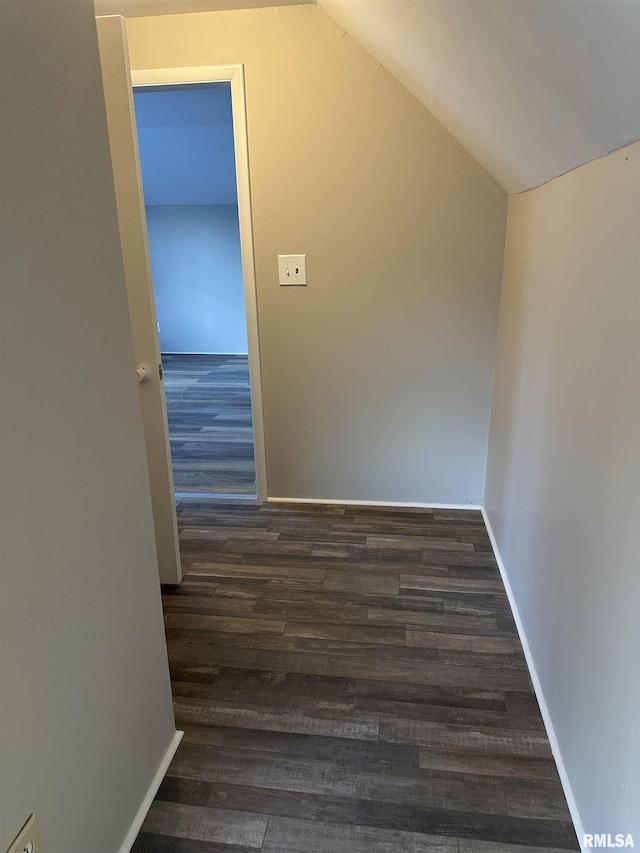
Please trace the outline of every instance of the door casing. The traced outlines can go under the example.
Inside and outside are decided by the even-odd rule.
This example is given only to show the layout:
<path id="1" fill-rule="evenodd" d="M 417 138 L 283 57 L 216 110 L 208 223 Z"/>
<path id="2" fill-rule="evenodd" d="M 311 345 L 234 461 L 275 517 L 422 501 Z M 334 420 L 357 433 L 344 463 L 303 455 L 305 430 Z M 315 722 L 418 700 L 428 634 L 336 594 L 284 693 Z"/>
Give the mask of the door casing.
<path id="1" fill-rule="evenodd" d="M 246 315 L 256 477 L 257 498 L 265 501 L 267 496 L 266 463 L 257 299 L 251 206 L 244 70 L 243 64 L 233 65 L 177 67 L 131 70 L 132 87 L 145 87 L 225 82 L 229 82 L 231 88 L 240 238 Z"/>

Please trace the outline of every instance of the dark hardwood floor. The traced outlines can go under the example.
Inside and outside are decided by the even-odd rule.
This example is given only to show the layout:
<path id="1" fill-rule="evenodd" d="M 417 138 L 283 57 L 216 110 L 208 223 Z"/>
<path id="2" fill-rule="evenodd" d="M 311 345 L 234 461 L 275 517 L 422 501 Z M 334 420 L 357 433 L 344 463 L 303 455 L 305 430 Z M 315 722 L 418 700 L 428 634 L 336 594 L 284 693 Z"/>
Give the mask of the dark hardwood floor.
<path id="1" fill-rule="evenodd" d="M 250 496 L 256 494 L 255 470 L 248 362 L 247 356 L 234 355 L 162 354 L 175 490 L 179 493 L 203 493 L 234 494 Z"/>
<path id="2" fill-rule="evenodd" d="M 406 510 L 183 499 L 178 506 L 185 574 L 182 586 L 164 589 L 164 605 L 177 726 L 186 733 L 134 846 L 134 853 L 421 853 L 547 853 L 579 849 L 508 603 L 480 514 L 472 511 Z"/>

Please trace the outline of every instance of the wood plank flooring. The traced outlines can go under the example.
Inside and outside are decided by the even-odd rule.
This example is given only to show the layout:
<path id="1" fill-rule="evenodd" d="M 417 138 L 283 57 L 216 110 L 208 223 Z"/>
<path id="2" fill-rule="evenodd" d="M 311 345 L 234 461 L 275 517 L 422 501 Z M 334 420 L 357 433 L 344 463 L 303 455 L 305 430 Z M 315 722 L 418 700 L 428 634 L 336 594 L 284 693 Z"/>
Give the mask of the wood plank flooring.
<path id="1" fill-rule="evenodd" d="M 178 506 L 185 574 L 182 586 L 165 589 L 163 596 L 177 726 L 186 733 L 134 846 L 134 853 L 461 853 L 550 853 L 579 849 L 508 604 L 480 513 L 470 511 L 404 510 L 183 499 Z"/>
<path id="2" fill-rule="evenodd" d="M 247 355 L 162 354 L 175 490 L 179 493 L 213 493 L 252 496 L 256 494 L 255 471 L 248 359 Z"/>

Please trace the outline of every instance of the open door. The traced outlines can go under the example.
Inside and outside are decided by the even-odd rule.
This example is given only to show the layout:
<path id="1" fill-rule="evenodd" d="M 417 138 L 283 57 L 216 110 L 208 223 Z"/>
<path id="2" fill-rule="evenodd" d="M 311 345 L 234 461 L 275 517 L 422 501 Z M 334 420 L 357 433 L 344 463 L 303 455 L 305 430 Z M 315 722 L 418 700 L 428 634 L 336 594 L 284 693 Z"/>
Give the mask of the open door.
<path id="1" fill-rule="evenodd" d="M 228 82 L 231 89 L 238 211 L 246 317 L 255 464 L 257 498 L 261 501 L 267 500 L 266 454 L 262 392 L 259 332 L 250 189 L 244 69 L 241 65 L 187 66 L 134 70 L 131 74 L 134 89 L 138 87 L 150 90 L 154 87 L 175 87 Z"/>
<path id="2" fill-rule="evenodd" d="M 136 362 L 149 368 L 148 380 L 139 383 L 160 577 L 161 583 L 178 584 L 182 578 L 167 418 L 148 244 L 133 102 L 133 97 L 124 18 L 119 16 L 97 17 L 97 25 L 118 217 Z"/>

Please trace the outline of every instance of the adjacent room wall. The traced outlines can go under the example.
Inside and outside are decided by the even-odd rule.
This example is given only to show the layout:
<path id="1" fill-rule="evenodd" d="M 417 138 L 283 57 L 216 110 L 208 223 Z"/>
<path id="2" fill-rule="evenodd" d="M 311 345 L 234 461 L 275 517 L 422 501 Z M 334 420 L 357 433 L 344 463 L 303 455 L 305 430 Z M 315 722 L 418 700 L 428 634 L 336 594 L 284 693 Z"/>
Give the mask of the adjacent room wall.
<path id="1" fill-rule="evenodd" d="M 168 353 L 248 353 L 238 215 L 231 91 L 229 82 L 199 87 L 137 89 L 134 96 L 142 175 L 161 350 Z"/>
<path id="2" fill-rule="evenodd" d="M 0 850 L 6 849 L 32 812 L 36 812 L 46 853 L 117 853 L 174 735 L 174 728 L 145 452 L 118 229 L 93 7 L 91 0 L 23 0 L 0 4 L 2 79 L 11 81 L 2 95 L 2 191 L 1 466 L 0 663 L 2 690 L 0 716 Z"/>
<path id="3" fill-rule="evenodd" d="M 132 68 L 245 63 L 247 108 L 269 494 L 273 496 L 469 504 L 482 501 L 506 213 L 506 194 L 426 110 L 315 5 L 134 19 L 128 21 Z M 279 288 L 276 255 L 308 253 L 308 288 Z"/>
<path id="4" fill-rule="evenodd" d="M 200 205 L 166 206 L 147 206 L 146 213 L 161 350 L 167 353 L 247 353 L 247 338 L 237 205 Z"/>
<path id="5" fill-rule="evenodd" d="M 486 508 L 507 572 L 575 799 L 587 833 L 635 833 L 636 846 L 640 839 L 640 663 L 639 659 L 640 551 L 640 243 L 640 146 L 639 142 L 522 195 L 510 197 L 505 264 L 487 478 Z"/>
<path id="6" fill-rule="evenodd" d="M 142 177 L 146 205 L 190 205 L 235 204 L 237 199 L 231 93 L 229 82 L 213 84 L 205 87 L 159 88 L 137 88 L 134 92 L 135 109 Z"/>

